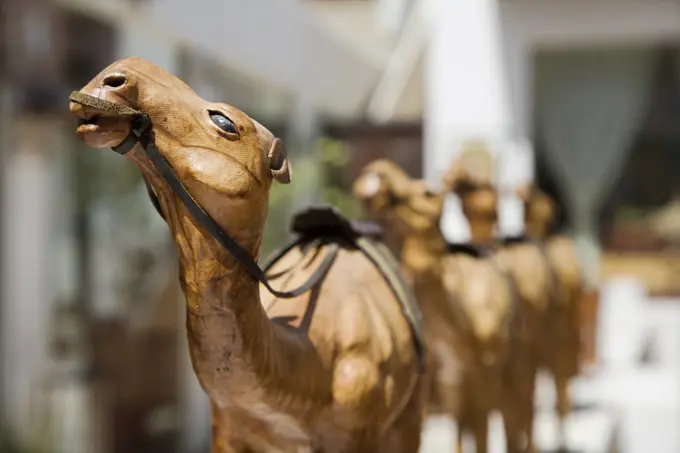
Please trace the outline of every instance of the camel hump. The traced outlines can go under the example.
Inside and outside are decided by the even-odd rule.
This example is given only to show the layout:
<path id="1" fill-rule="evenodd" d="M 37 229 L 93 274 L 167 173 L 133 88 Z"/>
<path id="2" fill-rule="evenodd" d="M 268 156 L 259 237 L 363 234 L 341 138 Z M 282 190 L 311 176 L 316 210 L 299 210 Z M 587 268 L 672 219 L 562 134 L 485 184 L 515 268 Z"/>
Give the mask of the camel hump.
<path id="1" fill-rule="evenodd" d="M 358 249 L 378 270 L 398 300 L 403 314 L 411 328 L 414 345 L 422 372 L 425 366 L 425 347 L 423 338 L 421 313 L 416 299 L 409 286 L 404 280 L 397 260 L 382 242 L 383 230 L 378 224 L 370 221 L 349 220 L 332 206 L 313 206 L 300 211 L 294 215 L 291 224 L 291 231 L 299 236 L 288 245 L 274 253 L 262 268 L 267 272 L 290 251 L 299 246 L 303 249 L 310 245 L 315 248 L 345 240 L 350 247 Z M 270 274 L 268 278 L 279 278 L 290 270 L 285 270 L 277 274 Z"/>
<path id="2" fill-rule="evenodd" d="M 306 239 L 335 236 L 352 241 L 362 237 L 367 237 L 378 240 L 382 238 L 383 234 L 383 230 L 377 223 L 366 220 L 349 220 L 335 208 L 331 206 L 312 206 L 296 213 L 293 217 L 291 224 L 291 231 Z"/>

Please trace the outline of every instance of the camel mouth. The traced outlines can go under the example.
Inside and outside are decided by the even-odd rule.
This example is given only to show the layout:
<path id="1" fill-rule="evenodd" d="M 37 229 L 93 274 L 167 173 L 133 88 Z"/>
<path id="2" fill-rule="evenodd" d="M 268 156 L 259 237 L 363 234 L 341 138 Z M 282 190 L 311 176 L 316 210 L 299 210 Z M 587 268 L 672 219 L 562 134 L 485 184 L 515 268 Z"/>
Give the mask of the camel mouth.
<path id="1" fill-rule="evenodd" d="M 85 119 L 78 119 L 77 134 L 81 135 L 85 133 L 96 132 L 100 132 L 100 125 L 98 124 L 101 117 L 100 115 L 93 115 L 92 117 Z"/>
<path id="2" fill-rule="evenodd" d="M 78 138 L 90 146 L 94 148 L 114 147 L 119 145 L 126 139 L 130 132 L 131 126 L 131 117 L 127 115 L 117 115 L 101 111 L 95 108 L 74 102 L 70 102 L 70 113 L 78 119 L 76 130 L 76 134 Z"/>

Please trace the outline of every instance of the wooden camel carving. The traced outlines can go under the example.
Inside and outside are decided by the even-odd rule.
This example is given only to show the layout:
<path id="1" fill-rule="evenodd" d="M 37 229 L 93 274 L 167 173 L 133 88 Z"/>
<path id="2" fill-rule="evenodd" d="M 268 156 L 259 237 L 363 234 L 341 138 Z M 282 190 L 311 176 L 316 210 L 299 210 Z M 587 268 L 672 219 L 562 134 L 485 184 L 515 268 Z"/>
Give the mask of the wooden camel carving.
<path id="1" fill-rule="evenodd" d="M 546 347 L 554 352 L 546 357 L 547 367 L 554 376 L 557 396 L 557 410 L 560 421 L 560 442 L 565 446 L 565 434 L 564 429 L 565 419 L 571 408 L 569 393 L 569 381 L 580 373 L 581 339 L 581 323 L 579 315 L 579 304 L 584 294 L 584 284 L 581 267 L 576 254 L 573 242 L 568 236 L 552 234 L 552 226 L 557 213 L 557 205 L 549 195 L 539 190 L 531 184 L 518 187 L 516 194 L 524 204 L 525 220 L 525 228 L 528 235 L 541 241 L 555 274 L 557 298 L 550 313 L 548 328 L 552 334 L 545 339 L 550 342 Z"/>
<path id="2" fill-rule="evenodd" d="M 532 359 L 527 364 L 527 373 L 533 383 L 539 367 L 544 366 L 555 375 L 554 365 L 559 359 L 559 350 L 555 344 L 555 307 L 560 305 L 561 290 L 553 263 L 542 246 L 525 238 L 508 238 L 499 241 L 496 236 L 498 194 L 490 181 L 471 178 L 459 161 L 455 161 L 444 176 L 444 185 L 460 197 L 463 211 L 469 222 L 473 241 L 491 247 L 501 267 L 511 276 L 521 300 L 525 330 L 522 335 L 532 352 Z M 526 417 L 533 416 L 534 410 L 533 391 L 529 400 L 525 400 Z M 529 451 L 534 450 L 533 441 L 529 437 Z"/>
<path id="3" fill-rule="evenodd" d="M 271 182 L 290 183 L 292 172 L 282 141 L 236 108 L 225 104 L 205 101 L 177 77 L 140 58 L 127 58 L 111 64 L 71 98 L 70 111 L 79 121 L 77 135 L 93 148 L 111 147 L 135 161 L 150 186 L 150 193 L 172 234 L 179 256 L 181 286 L 187 301 L 187 334 L 194 372 L 211 401 L 213 428 L 212 453 L 240 452 L 322 453 L 418 452 L 422 415 L 423 386 L 413 328 L 393 288 L 373 262 L 357 248 L 322 236 L 315 241 L 300 243 L 285 251 L 270 271 L 278 276 L 270 280 L 271 286 L 286 289 L 285 300 L 271 294 L 255 276 L 268 200 Z M 323 269 L 325 274 L 306 291 L 291 291 Z"/>
<path id="4" fill-rule="evenodd" d="M 401 168 L 389 161 L 378 160 L 364 167 L 353 188 L 354 193 L 371 216 L 379 221 L 400 239 L 402 268 L 413 288 L 421 307 L 425 329 L 425 339 L 431 354 L 430 408 L 451 415 L 459 424 L 458 452 L 462 452 L 462 434 L 469 432 L 474 434 L 478 453 L 487 452 L 488 416 L 493 409 L 501 409 L 505 418 L 509 452 L 517 452 L 522 425 L 518 399 L 525 395 L 516 368 L 520 344 L 509 335 L 516 315 L 512 292 L 507 280 L 492 261 L 462 250 L 451 254 L 439 227 L 443 206 L 443 196 L 429 192 L 423 181 L 411 180 Z"/>

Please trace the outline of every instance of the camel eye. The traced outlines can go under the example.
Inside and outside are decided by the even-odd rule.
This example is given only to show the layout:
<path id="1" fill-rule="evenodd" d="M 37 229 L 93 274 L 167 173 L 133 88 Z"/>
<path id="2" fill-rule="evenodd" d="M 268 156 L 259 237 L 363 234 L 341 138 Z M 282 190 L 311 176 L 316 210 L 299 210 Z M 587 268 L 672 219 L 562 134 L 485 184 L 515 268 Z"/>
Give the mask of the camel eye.
<path id="1" fill-rule="evenodd" d="M 214 124 L 223 131 L 230 134 L 238 134 L 238 130 L 235 124 L 228 118 L 221 113 L 216 111 L 212 111 L 208 113 L 210 113 L 210 117 Z"/>

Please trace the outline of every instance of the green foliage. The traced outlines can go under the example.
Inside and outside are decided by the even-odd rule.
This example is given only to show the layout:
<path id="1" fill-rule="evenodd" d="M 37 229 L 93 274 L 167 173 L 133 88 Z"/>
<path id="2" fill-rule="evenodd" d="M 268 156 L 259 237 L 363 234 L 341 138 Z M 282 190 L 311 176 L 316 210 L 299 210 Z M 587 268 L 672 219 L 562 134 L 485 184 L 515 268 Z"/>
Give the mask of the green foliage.
<path id="1" fill-rule="evenodd" d="M 340 169 L 349 163 L 349 154 L 345 146 L 341 141 L 328 138 L 322 138 L 318 140 L 317 151 L 320 161 L 327 167 L 333 169 Z"/>
<path id="2" fill-rule="evenodd" d="M 351 181 L 347 181 L 347 176 L 345 168 L 350 161 L 351 156 L 346 145 L 341 141 L 328 138 L 321 138 L 317 146 L 317 150 L 321 164 L 321 170 L 324 175 L 322 190 L 323 202 L 335 206 L 338 210 L 348 217 L 353 218 L 358 216 L 360 212 L 359 205 L 351 193 Z"/>

